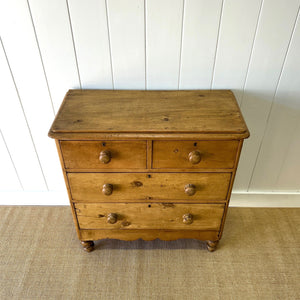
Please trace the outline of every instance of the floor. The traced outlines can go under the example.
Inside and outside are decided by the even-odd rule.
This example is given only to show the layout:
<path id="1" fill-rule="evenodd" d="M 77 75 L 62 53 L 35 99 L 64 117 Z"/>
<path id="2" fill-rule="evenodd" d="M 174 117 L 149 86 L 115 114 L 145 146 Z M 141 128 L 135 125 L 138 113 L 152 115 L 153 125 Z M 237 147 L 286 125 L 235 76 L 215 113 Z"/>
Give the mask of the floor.
<path id="1" fill-rule="evenodd" d="M 300 299 L 300 209 L 266 208 L 229 208 L 223 237 L 216 252 L 209 253 L 202 242 L 194 240 L 180 240 L 168 242 L 157 240 L 147 242 L 140 240 L 129 242 L 114 240 L 97 241 L 95 251 L 90 253 L 84 252 L 77 238 L 69 207 L 17 206 L 0 206 L 0 299 L 175 299 Z"/>

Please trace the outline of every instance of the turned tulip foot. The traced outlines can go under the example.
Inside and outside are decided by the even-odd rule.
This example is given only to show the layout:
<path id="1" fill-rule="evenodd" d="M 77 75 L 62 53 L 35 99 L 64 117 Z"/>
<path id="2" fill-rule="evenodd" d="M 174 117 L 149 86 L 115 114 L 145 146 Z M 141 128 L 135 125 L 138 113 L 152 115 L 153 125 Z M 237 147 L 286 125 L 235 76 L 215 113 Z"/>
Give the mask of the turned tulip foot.
<path id="1" fill-rule="evenodd" d="M 217 240 L 218 241 L 213 241 L 207 240 L 209 241 L 206 241 L 207 246 L 207 250 L 211 252 L 215 251 L 217 247 L 219 241 Z"/>
<path id="2" fill-rule="evenodd" d="M 92 241 L 81 241 L 81 243 L 83 247 L 86 252 L 90 252 L 94 250 L 94 242 Z"/>

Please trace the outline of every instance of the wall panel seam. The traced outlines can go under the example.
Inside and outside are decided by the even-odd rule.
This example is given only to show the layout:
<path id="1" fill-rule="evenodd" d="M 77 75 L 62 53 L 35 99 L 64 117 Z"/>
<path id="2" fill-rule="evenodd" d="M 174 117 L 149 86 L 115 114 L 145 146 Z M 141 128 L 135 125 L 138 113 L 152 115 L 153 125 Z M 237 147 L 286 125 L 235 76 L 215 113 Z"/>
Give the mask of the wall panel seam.
<path id="1" fill-rule="evenodd" d="M 256 39 L 259 26 L 260 21 L 261 19 L 261 15 L 264 2 L 264 0 L 262 0 L 261 3 L 258 15 L 255 31 L 252 43 L 251 49 L 247 66 L 244 82 L 242 90 L 241 102 L 240 103 L 240 108 L 242 108 L 242 106 L 244 98 L 244 94 L 246 85 L 248 78 L 249 70 L 253 55 L 253 51 Z"/>
<path id="2" fill-rule="evenodd" d="M 147 0 L 144 0 L 144 39 L 145 61 L 145 90 L 147 90 L 147 33 L 146 35 L 147 31 L 147 13 L 146 8 L 147 4 Z"/>
<path id="3" fill-rule="evenodd" d="M 268 126 L 271 113 L 273 109 L 274 104 L 274 100 L 276 96 L 281 79 L 282 75 L 286 62 L 287 57 L 290 49 L 291 42 L 293 38 L 295 32 L 296 26 L 298 20 L 300 7 L 299 6 L 297 13 L 290 38 L 287 47 L 283 61 L 276 85 L 274 93 L 273 93 L 271 105 L 267 116 L 263 134 L 261 139 L 260 142 L 254 165 L 250 179 L 248 185 L 247 192 L 250 188 L 253 180 L 253 174 L 254 176 L 256 165 L 257 167 L 258 158 L 261 152 L 263 141 L 264 141 Z M 280 172 L 279 172 L 277 177 L 277 181 L 278 180 Z M 281 167 L 282 169 L 282 164 Z"/>
<path id="4" fill-rule="evenodd" d="M 107 0 L 105 0 L 106 16 L 107 26 L 108 40 L 110 56 L 111 73 L 112 79 L 112 86 L 113 90 L 115 89 L 114 80 L 113 64 L 112 53 L 111 40 L 111 36 L 109 26 L 109 20 L 108 7 Z"/>
<path id="5" fill-rule="evenodd" d="M 16 84 L 13 74 L 8 58 L 2 39 L 0 37 L 0 42 L 2 46 L 5 57 L 14 86 L 16 90 L 17 95 L 19 102 L 26 124 L 30 137 L 32 143 L 41 171 L 44 181 L 47 191 L 49 188 L 47 182 L 41 163 L 36 147 L 31 131 L 25 112 L 22 102 L 17 85 Z M 21 186 L 23 186 L 22 183 Z"/>
<path id="6" fill-rule="evenodd" d="M 4 136 L 1 130 L 0 131 L 0 135 L 1 135 L 5 146 L 9 156 L 15 172 L 18 179 L 20 185 L 23 191 L 24 191 L 24 188 L 22 182 L 20 178 L 16 167 L 13 159 L 8 147 Z"/>
<path id="7" fill-rule="evenodd" d="M 30 17 L 33 28 L 35 38 L 38 50 L 40 57 L 42 67 L 45 78 L 46 83 L 49 95 L 50 100 L 51 102 L 51 106 L 53 111 L 54 117 L 56 113 L 55 110 L 51 93 L 47 76 L 46 72 L 42 55 L 38 39 L 37 35 L 33 18 L 30 5 L 29 2 L 29 0 L 27 0 L 27 4 Z"/>
<path id="8" fill-rule="evenodd" d="M 299 21 L 300 10 L 300 6 L 299 6 L 296 19 L 295 21 L 293 30 L 291 36 L 286 54 L 280 75 L 277 86 L 276 87 L 276 92 L 274 97 L 276 97 L 276 96 L 282 75 L 282 72 L 284 68 L 286 61 L 286 59 L 289 53 L 290 49 L 290 45 L 293 39 L 297 24 Z M 275 186 L 277 186 L 281 172 L 288 156 L 286 155 L 282 162 L 278 172 L 277 177 L 275 182 Z M 287 150 L 287 154 L 288 153 L 291 146 L 291 142 L 293 141 L 293 137 L 295 134 L 295 128 L 291 128 L 289 129 L 294 131 L 294 134 L 291 136 Z M 297 125 L 294 126 L 297 128 Z"/>
<path id="9" fill-rule="evenodd" d="M 220 37 L 220 32 L 222 20 L 223 14 L 223 12 L 225 0 L 222 0 L 220 15 L 218 27 L 217 38 L 215 49 L 213 64 L 213 67 L 211 76 L 210 89 L 212 89 L 215 74 L 215 70 L 217 55 L 218 49 Z"/>
<path id="10" fill-rule="evenodd" d="M 82 89 L 82 85 L 81 80 L 79 68 L 78 59 L 76 50 L 74 37 L 72 23 L 70 13 L 69 5 L 68 0 L 66 0 L 67 11 L 68 15 L 69 24 L 71 33 L 72 40 L 74 53 L 75 58 L 76 66 L 78 77 L 79 82 L 80 86 L 80 89 Z"/>
<path id="11" fill-rule="evenodd" d="M 184 0 L 183 1 L 182 17 L 181 32 L 181 40 L 180 44 L 179 59 L 179 64 L 178 81 L 178 89 L 177 87 L 178 91 L 180 87 L 180 81 L 182 65 L 182 51 L 183 43 L 184 27 L 185 10 L 186 1 Z"/>

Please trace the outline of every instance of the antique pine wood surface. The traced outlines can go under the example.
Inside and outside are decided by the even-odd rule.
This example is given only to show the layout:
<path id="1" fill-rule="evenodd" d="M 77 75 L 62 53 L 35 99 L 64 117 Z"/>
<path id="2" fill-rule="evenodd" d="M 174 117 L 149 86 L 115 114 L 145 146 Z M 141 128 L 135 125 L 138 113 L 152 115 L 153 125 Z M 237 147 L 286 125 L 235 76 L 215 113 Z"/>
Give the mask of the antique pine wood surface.
<path id="1" fill-rule="evenodd" d="M 105 140 L 145 140 L 149 139 L 154 140 L 178 140 L 182 139 L 187 140 L 238 140 L 243 139 L 249 137 L 249 133 L 241 135 L 239 134 L 231 133 L 217 134 L 219 133 L 210 134 L 202 132 L 196 133 L 178 133 L 174 132 L 148 133 L 142 133 L 126 132 L 122 133 L 108 132 L 67 132 L 69 133 L 62 132 L 52 133 L 50 130 L 48 134 L 49 137 L 61 140 L 96 140 L 100 141 Z"/>
<path id="2" fill-rule="evenodd" d="M 244 138 L 250 135 L 231 91 L 120 91 L 70 90 L 67 94 L 49 132 L 49 136 L 55 138 L 67 187 L 76 230 L 84 248 L 88 252 L 93 250 L 93 240 L 107 238 L 116 238 L 127 240 L 141 238 L 148 240 L 157 238 L 168 240 L 183 238 L 194 238 L 206 240 L 208 251 L 214 251 L 222 234 L 232 187 Z"/>
<path id="3" fill-rule="evenodd" d="M 82 133 L 115 133 L 119 134 L 126 133 L 203 133 L 215 134 L 213 133 L 233 134 L 241 138 L 245 138 L 250 135 L 243 119 L 236 101 L 232 92 L 227 90 L 213 91 L 201 91 L 197 90 L 189 91 L 137 91 L 121 90 L 117 91 L 105 90 L 69 90 L 49 132 L 50 137 L 57 138 L 58 132 L 60 138 L 69 134 Z"/>
<path id="4" fill-rule="evenodd" d="M 185 168 L 158 168 L 160 169 L 148 168 L 143 169 L 131 168 L 122 169 L 114 168 L 107 168 L 103 169 L 97 168 L 98 169 L 92 168 L 88 168 L 90 169 L 84 168 L 72 168 L 68 169 L 64 169 L 69 173 L 73 172 L 76 173 L 93 173 L 97 172 L 106 173 L 117 173 L 115 172 L 124 173 L 132 172 L 139 173 L 137 172 L 147 173 L 151 172 L 156 173 L 176 173 L 187 172 L 187 170 L 194 173 L 222 173 L 231 172 L 235 169 L 234 168 L 224 169 L 211 169 L 189 168 L 191 169 Z"/>
<path id="5" fill-rule="evenodd" d="M 236 155 L 235 163 L 234 166 L 234 170 L 232 171 L 232 175 L 228 191 L 226 204 L 225 206 L 224 215 L 222 221 L 222 222 L 219 233 L 218 240 L 220 240 L 221 239 L 225 223 L 225 221 L 229 204 L 230 199 L 236 173 L 239 161 L 240 156 L 242 149 L 244 140 L 243 139 L 239 141 L 238 149 Z"/>
<path id="6" fill-rule="evenodd" d="M 185 200 L 194 202 L 198 200 L 225 201 L 231 177 L 231 173 L 68 173 L 68 178 L 71 190 L 73 201 L 105 202 L 110 201 L 117 202 L 143 200 L 166 201 Z M 113 184 L 113 191 L 111 195 L 103 195 L 102 190 L 103 184 Z M 191 184 L 195 185 L 196 190 L 195 194 L 190 196 L 186 194 L 184 188 L 187 184 Z"/>
<path id="7" fill-rule="evenodd" d="M 212 205 L 206 204 L 178 204 L 154 203 L 150 204 L 144 203 L 123 203 L 116 206 L 112 203 L 90 204 L 84 204 L 76 203 L 75 208 L 78 219 L 80 229 L 118 229 L 125 228 L 126 230 L 135 229 L 163 229 L 204 230 L 217 230 L 219 229 L 224 209 L 224 204 L 216 204 Z M 117 221 L 113 224 L 107 223 L 107 218 L 110 213 L 117 213 Z M 183 215 L 190 213 L 193 219 L 192 224 L 185 224 L 183 221 Z"/>
<path id="8" fill-rule="evenodd" d="M 137 168 L 146 168 L 146 141 L 84 141 L 86 142 L 78 141 L 62 141 L 61 144 L 62 152 L 64 157 L 64 161 L 66 169 L 75 168 L 79 169 L 83 168 L 102 169 L 117 169 L 128 168 L 132 169 Z M 99 159 L 99 153 L 104 150 L 111 152 L 111 161 L 107 164 L 102 163 Z"/>
<path id="9" fill-rule="evenodd" d="M 153 168 L 187 168 L 194 169 L 217 168 L 233 168 L 238 145 L 238 141 L 153 141 Z M 199 149 L 201 158 L 200 162 L 196 164 L 191 163 L 188 158 L 189 153 L 195 149 Z"/>
<path id="10" fill-rule="evenodd" d="M 79 239 L 84 240 L 96 240 L 109 238 L 112 239 L 118 239 L 123 240 L 130 241 L 138 239 L 149 240 L 159 239 L 164 240 L 189 239 L 210 240 L 215 240 L 219 239 L 219 230 L 212 231 L 210 230 L 174 230 L 176 229 L 171 230 L 157 229 L 158 230 L 150 229 L 133 229 L 129 230 L 123 229 L 113 229 L 115 230 L 107 229 L 102 229 L 98 230 L 94 229 L 81 229 L 79 232 Z"/>
<path id="11" fill-rule="evenodd" d="M 73 219 L 78 237 L 80 237 L 81 234 L 78 225 L 77 218 L 74 207 L 73 203 L 71 201 L 72 197 L 69 183 L 66 170 L 64 166 L 64 163 L 61 149 L 60 144 L 58 140 L 55 140 L 58 153 L 62 170 L 63 170 L 63 174 L 65 183 L 67 189 L 68 197 L 69 197 L 72 214 Z"/>

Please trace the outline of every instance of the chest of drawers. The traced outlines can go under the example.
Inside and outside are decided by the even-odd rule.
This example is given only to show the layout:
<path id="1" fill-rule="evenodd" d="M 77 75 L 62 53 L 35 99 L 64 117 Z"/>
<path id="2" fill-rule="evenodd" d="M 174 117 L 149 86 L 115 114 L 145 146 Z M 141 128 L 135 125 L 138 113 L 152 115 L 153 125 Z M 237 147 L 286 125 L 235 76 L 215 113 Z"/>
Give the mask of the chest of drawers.
<path id="1" fill-rule="evenodd" d="M 159 239 L 168 240 L 183 238 L 192 238 L 206 241 L 208 250 L 214 251 L 221 237 L 236 170 L 243 142 L 250 135 L 232 92 L 227 90 L 211 91 L 194 90 L 190 91 L 142 91 L 70 90 L 66 95 L 49 132 L 49 136 L 55 139 L 68 192 L 74 221 L 79 239 L 87 252 L 92 251 L 94 247 L 94 240 L 109 238 L 132 240 L 141 238 L 145 240 Z"/>

